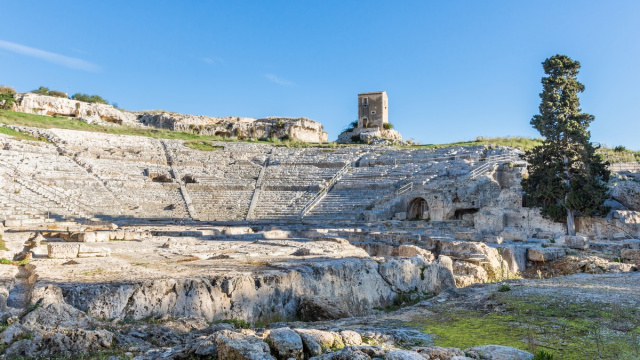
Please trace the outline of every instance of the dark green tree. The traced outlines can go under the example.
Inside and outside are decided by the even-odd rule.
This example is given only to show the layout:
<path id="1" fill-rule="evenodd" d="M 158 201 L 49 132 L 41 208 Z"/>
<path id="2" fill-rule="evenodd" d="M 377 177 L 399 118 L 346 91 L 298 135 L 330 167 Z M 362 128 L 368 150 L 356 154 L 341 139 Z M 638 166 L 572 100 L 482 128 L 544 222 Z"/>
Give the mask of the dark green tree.
<path id="1" fill-rule="evenodd" d="M 605 214 L 608 210 L 603 204 L 608 197 L 607 183 L 610 175 L 602 156 L 596 153 L 596 149 L 590 140 L 589 126 L 595 116 L 581 112 L 578 94 L 586 88 L 576 78 L 581 64 L 564 55 L 555 55 L 542 62 L 546 77 L 542 78 L 543 90 L 541 94 L 540 113 L 532 118 L 531 124 L 544 137 L 543 144 L 526 153 L 525 158 L 528 163 L 528 177 L 522 180 L 526 206 L 533 207 L 540 207 L 542 215 L 555 221 L 566 223 L 568 235 L 575 235 L 575 216 L 593 216 Z"/>

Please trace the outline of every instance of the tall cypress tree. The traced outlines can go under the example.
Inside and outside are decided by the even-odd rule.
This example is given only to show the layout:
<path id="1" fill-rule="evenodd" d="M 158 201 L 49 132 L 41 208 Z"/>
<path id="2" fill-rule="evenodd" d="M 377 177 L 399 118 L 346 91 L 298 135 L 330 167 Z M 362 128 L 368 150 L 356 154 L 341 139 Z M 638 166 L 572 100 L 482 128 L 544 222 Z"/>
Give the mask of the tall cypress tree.
<path id="1" fill-rule="evenodd" d="M 585 87 L 576 78 L 581 64 L 564 55 L 555 55 L 542 62 L 546 77 L 542 78 L 543 90 L 540 95 L 541 101 L 539 108 L 540 114 L 533 117 L 530 124 L 544 137 L 543 144 L 526 153 L 525 158 L 528 163 L 528 177 L 522 180 L 522 186 L 525 193 L 526 206 L 541 208 L 542 215 L 555 221 L 566 223 L 568 235 L 575 235 L 575 219 L 577 215 L 589 216 L 602 215 L 609 210 L 602 205 L 608 197 L 608 183 L 610 173 L 604 161 L 590 141 L 590 132 L 586 129 L 594 119 L 593 115 L 581 112 L 578 93 L 583 92 Z"/>

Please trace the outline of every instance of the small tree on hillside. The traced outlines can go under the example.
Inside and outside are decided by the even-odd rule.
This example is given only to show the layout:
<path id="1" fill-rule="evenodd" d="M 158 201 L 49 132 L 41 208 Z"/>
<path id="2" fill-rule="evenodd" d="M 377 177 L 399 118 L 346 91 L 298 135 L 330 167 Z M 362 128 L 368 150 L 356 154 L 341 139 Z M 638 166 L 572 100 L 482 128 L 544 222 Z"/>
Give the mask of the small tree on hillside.
<path id="1" fill-rule="evenodd" d="M 525 158 L 528 162 L 529 176 L 521 181 L 526 195 L 526 206 L 540 207 L 542 215 L 555 221 L 566 223 L 568 235 L 575 235 L 575 217 L 580 214 L 586 216 L 600 215 L 609 211 L 602 205 L 608 197 L 607 183 L 610 174 L 601 156 L 596 154 L 596 150 L 590 141 L 590 133 L 587 129 L 595 116 L 581 112 L 578 96 L 584 89 L 584 85 L 577 81 L 576 77 L 580 68 L 580 63 L 564 55 L 555 55 L 541 63 L 547 76 L 542 78 L 543 90 L 541 94 L 540 114 L 533 117 L 530 124 L 545 138 L 543 144 L 526 153 Z"/>

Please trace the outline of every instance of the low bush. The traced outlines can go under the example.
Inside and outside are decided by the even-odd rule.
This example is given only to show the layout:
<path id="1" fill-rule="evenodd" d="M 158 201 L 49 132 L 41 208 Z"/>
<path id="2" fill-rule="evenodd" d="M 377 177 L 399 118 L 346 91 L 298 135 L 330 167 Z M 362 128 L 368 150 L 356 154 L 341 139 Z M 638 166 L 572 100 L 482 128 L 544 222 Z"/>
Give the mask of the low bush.
<path id="1" fill-rule="evenodd" d="M 539 350 L 535 355 L 533 359 L 534 360 L 552 360 L 554 359 L 554 355 L 543 350 Z"/>
<path id="2" fill-rule="evenodd" d="M 29 92 L 36 94 L 50 96 L 62 98 L 68 98 L 67 94 L 64 92 L 56 90 L 51 90 L 47 87 L 41 86 L 39 88 L 31 91 Z"/>
<path id="3" fill-rule="evenodd" d="M 384 129 L 387 130 L 393 129 L 394 125 L 393 127 L 393 124 L 389 123 L 384 123 L 383 126 Z"/>
<path id="4" fill-rule="evenodd" d="M 0 85 L 0 109 L 11 109 L 15 101 L 14 96 L 16 93 L 15 89 L 11 87 L 5 86 Z"/>
<path id="5" fill-rule="evenodd" d="M 63 92 L 55 90 L 50 90 L 48 94 L 50 96 L 62 98 L 68 98 L 67 94 Z"/>
<path id="6" fill-rule="evenodd" d="M 6 94 L 13 95 L 17 93 L 15 89 L 11 87 L 7 86 L 0 85 L 0 94 Z"/>
<path id="7" fill-rule="evenodd" d="M 99 103 L 107 105 L 110 103 L 99 95 L 91 95 L 80 93 L 75 93 L 71 98 L 75 100 L 84 102 L 93 103 Z"/>

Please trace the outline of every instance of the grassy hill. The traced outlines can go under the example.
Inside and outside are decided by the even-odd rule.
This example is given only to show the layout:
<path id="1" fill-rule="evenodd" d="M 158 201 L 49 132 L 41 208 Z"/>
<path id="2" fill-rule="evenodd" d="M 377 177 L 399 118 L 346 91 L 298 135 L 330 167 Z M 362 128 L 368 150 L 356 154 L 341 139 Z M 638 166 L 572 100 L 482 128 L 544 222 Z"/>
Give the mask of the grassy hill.
<path id="1" fill-rule="evenodd" d="M 242 140 L 217 136 L 201 135 L 192 133 L 150 128 L 140 128 L 124 126 L 106 126 L 88 123 L 72 118 L 29 114 L 4 110 L 0 110 L 0 123 L 7 125 L 17 125 L 47 129 L 55 128 L 105 133 L 117 135 L 135 135 L 156 138 L 185 140 L 185 145 L 198 150 L 219 150 L 220 146 L 212 146 L 210 141 L 249 141 L 288 147 L 333 147 L 360 146 L 356 144 L 348 145 L 339 145 L 335 143 L 323 144 L 312 144 L 288 140 L 283 141 L 276 139 L 263 141 L 257 140 Z M 530 150 L 541 144 L 542 139 L 538 138 L 512 137 L 495 137 L 491 138 L 479 137 L 474 140 L 441 144 L 433 144 L 402 146 L 402 148 L 418 149 L 423 148 L 439 148 L 455 146 L 494 145 L 518 147 L 524 150 Z M 640 151 L 632 151 L 619 146 L 615 148 L 602 148 L 598 151 L 603 154 L 607 160 L 613 163 L 618 162 L 640 162 Z M 26 140 L 45 140 L 4 127 L 0 127 L 0 133 L 10 135 L 17 139 Z"/>

